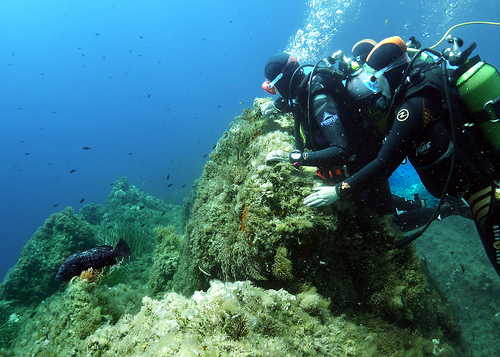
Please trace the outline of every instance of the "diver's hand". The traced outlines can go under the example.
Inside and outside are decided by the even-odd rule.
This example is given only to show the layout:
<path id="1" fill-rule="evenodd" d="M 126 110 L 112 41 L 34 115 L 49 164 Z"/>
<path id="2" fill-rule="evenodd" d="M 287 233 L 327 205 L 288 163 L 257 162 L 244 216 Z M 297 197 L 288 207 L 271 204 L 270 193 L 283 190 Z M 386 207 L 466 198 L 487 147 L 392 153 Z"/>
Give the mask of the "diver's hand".
<path id="1" fill-rule="evenodd" d="M 278 111 L 277 110 L 272 101 L 267 101 L 260 106 L 260 108 L 262 115 L 266 116 L 274 114 Z"/>
<path id="2" fill-rule="evenodd" d="M 335 186 L 322 186 L 313 188 L 313 191 L 316 191 L 304 199 L 304 204 L 310 207 L 316 208 L 319 207 L 332 204 L 339 200 L 339 197 L 336 191 Z"/>
<path id="3" fill-rule="evenodd" d="M 270 152 L 266 157 L 266 164 L 270 164 L 280 162 L 288 162 L 289 160 L 289 154 L 286 152 L 282 150 L 277 150 Z"/>

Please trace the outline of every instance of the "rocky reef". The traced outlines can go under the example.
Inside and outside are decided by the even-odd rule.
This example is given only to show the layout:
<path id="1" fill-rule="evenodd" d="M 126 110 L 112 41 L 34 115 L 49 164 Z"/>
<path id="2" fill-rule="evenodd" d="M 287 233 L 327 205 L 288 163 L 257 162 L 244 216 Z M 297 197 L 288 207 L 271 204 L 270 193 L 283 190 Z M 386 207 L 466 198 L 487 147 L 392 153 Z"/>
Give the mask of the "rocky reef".
<path id="1" fill-rule="evenodd" d="M 51 215 L 35 233 L 24 247 L 16 265 L 10 269 L 0 287 L 0 298 L 4 303 L 9 302 L 8 304 L 28 306 L 38 303 L 58 290 L 60 284 L 54 279 L 63 260 L 73 252 L 87 250 L 97 245 L 97 241 L 94 236 L 90 224 L 73 213 L 71 206 L 58 213 Z"/>
<path id="2" fill-rule="evenodd" d="M 47 221 L 70 216 L 86 234 L 56 233 L 74 240 L 71 250 L 81 250 L 97 241 L 109 244 L 124 236 L 131 240 L 135 256 L 93 280 L 87 275 L 75 278 L 68 285 L 56 286 L 26 306 L 15 296 L 38 288 L 12 283 L 20 273 L 10 273 L 0 288 L 3 310 L 1 355 L 68 356 L 331 356 L 462 356 L 461 332 L 457 316 L 449 306 L 444 295 L 434 288 L 413 248 L 397 250 L 392 243 L 402 235 L 389 217 L 380 217 L 368 209 L 351 203 L 316 209 L 305 206 L 302 201 L 316 183 L 315 175 L 307 169 L 298 169 L 287 163 L 265 164 L 265 157 L 270 150 L 292 150 L 291 117 L 287 115 L 263 118 L 257 108 L 264 99 L 257 99 L 253 109 L 245 109 L 220 139 L 184 207 L 169 205 L 142 192 L 125 179 L 118 180 L 104 205 L 87 205 L 76 215 L 67 209 Z M 60 247 L 41 282 L 47 284 L 69 251 Z M 23 266 L 23 255 L 13 271 Z M 38 255 L 32 248 L 25 255 Z"/>

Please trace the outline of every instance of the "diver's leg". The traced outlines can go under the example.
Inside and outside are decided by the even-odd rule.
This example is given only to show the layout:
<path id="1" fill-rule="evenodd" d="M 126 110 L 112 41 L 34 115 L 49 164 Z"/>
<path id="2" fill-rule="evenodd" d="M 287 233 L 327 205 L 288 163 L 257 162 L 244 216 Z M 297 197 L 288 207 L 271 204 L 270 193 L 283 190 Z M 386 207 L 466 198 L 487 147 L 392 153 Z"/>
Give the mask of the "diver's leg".
<path id="1" fill-rule="evenodd" d="M 418 194 L 415 194 L 414 199 L 415 200 L 410 200 L 393 194 L 392 197 L 395 208 L 399 210 L 400 211 L 408 211 L 417 209 L 421 209 L 426 207 L 426 203 L 425 200 L 419 198 Z"/>
<path id="2" fill-rule="evenodd" d="M 500 275 L 500 191 L 498 185 L 492 185 L 471 195 L 467 200 L 472 211 L 473 218 L 474 220 L 483 245 L 489 259 L 498 274 Z"/>

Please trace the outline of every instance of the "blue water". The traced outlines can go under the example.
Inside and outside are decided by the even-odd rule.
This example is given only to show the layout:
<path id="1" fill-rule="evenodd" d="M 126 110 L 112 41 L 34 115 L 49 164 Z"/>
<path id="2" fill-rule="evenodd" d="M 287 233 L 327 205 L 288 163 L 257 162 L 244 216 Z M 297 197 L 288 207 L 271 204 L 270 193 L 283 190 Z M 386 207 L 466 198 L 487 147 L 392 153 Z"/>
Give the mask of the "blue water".
<path id="1" fill-rule="evenodd" d="M 500 21 L 500 4 L 494 0 L 472 1 L 402 1 L 395 5 L 393 1 L 372 2 L 367 0 L 337 1 L 262 0 L 234 2 L 215 0 L 160 1 L 58 0 L 47 1 L 3 0 L 0 4 L 0 69 L 1 151 L 0 170 L 0 280 L 16 261 L 24 244 L 49 215 L 71 205 L 76 211 L 88 202 L 104 203 L 113 182 L 123 176 L 148 193 L 170 202 L 180 204 L 201 172 L 212 148 L 232 120 L 246 107 L 251 107 L 254 97 L 266 95 L 260 88 L 263 79 L 263 66 L 272 54 L 285 49 L 295 54 L 304 63 L 315 61 L 339 49 L 349 55 L 352 44 L 367 37 L 377 40 L 396 34 L 406 39 L 413 34 L 426 45 L 435 44 L 450 26 L 462 22 L 476 20 Z M 476 40 L 481 57 L 500 67 L 500 26 L 465 26 L 453 32 L 467 43 Z M 415 176 L 405 173 L 393 184 L 415 185 Z"/>

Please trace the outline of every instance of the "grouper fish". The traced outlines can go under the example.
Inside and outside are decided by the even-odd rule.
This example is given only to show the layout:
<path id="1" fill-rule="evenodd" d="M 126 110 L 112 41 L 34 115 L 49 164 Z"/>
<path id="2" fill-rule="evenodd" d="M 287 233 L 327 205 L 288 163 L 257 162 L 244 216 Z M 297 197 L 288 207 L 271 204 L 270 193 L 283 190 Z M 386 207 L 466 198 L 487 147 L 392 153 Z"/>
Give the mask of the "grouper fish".
<path id="1" fill-rule="evenodd" d="M 91 268 L 98 269 L 116 264 L 117 262 L 116 258 L 128 256 L 132 254 L 132 252 L 129 246 L 124 239 L 120 239 L 115 248 L 108 245 L 96 247 L 82 252 L 75 253 L 68 257 L 62 264 L 56 276 L 56 280 L 66 281 L 71 279 L 72 277 L 80 275 L 84 271 Z"/>

